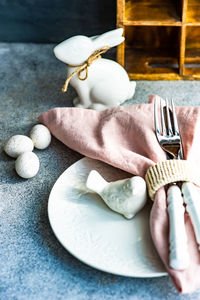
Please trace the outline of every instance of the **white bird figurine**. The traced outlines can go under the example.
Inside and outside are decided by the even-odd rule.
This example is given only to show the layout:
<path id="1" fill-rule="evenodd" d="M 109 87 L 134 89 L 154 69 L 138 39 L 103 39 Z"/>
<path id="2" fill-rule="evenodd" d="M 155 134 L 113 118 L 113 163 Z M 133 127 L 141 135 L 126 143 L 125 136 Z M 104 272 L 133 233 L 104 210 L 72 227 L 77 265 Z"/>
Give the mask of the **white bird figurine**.
<path id="1" fill-rule="evenodd" d="M 134 217 L 136 213 L 140 211 L 144 206 L 147 200 L 147 191 L 146 184 L 145 180 L 141 177 L 135 176 L 131 178 L 120 180 L 113 182 L 108 182 L 95 170 L 93 170 L 89 173 L 86 184 L 87 188 L 100 195 L 109 208 L 110 208 L 114 211 L 124 215 L 125 218 L 130 219 Z"/>
<path id="2" fill-rule="evenodd" d="M 67 79 L 62 91 L 66 91 L 70 79 L 70 84 L 74 87 L 78 95 L 73 101 L 73 102 L 76 107 L 89 108 L 97 110 L 103 110 L 110 107 L 114 107 L 119 105 L 126 100 L 132 98 L 135 92 L 136 82 L 130 81 L 127 73 L 123 67 L 115 61 L 108 59 L 100 58 L 100 55 L 112 47 L 119 45 L 124 41 L 123 32 L 123 28 L 120 28 L 113 30 L 97 36 L 90 37 L 79 35 L 70 38 L 57 45 L 54 49 L 54 53 L 56 57 L 67 65 Z"/>

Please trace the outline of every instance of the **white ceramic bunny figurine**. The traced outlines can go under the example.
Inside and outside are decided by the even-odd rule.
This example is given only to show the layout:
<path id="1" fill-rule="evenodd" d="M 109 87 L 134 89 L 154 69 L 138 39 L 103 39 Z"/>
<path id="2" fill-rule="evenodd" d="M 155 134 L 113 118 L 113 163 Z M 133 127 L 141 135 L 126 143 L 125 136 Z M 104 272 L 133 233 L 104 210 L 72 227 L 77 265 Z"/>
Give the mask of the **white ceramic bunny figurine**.
<path id="1" fill-rule="evenodd" d="M 75 88 L 78 95 L 73 102 L 76 107 L 89 108 L 98 110 L 102 110 L 110 107 L 114 107 L 119 105 L 126 100 L 133 97 L 135 90 L 136 82 L 130 81 L 127 73 L 121 65 L 112 60 L 100 58 L 87 66 L 82 72 L 80 76 L 76 73 L 70 80 L 71 85 Z M 91 37 L 81 36 L 81 35 L 72 37 L 57 45 L 54 49 L 55 56 L 64 63 L 68 65 L 67 72 L 67 78 L 81 65 L 83 65 L 94 52 L 105 47 L 113 47 L 123 42 L 124 40 L 122 27 L 97 36 Z M 84 78 L 80 81 L 80 77 Z"/>
<path id="2" fill-rule="evenodd" d="M 108 183 L 96 170 L 92 170 L 89 174 L 86 184 L 86 187 L 100 195 L 105 202 L 112 210 L 121 214 L 128 219 L 130 219 L 134 217 L 136 213 L 140 211 L 144 206 L 147 200 L 147 193 L 146 182 L 142 177 L 136 176 L 129 178 Z"/>

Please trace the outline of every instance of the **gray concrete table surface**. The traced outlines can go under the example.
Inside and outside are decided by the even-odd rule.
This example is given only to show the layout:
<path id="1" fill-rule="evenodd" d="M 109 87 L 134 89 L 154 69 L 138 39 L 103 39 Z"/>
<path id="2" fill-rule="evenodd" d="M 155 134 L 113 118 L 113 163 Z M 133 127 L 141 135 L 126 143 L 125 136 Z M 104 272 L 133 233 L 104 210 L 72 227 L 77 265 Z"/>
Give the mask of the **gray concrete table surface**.
<path id="1" fill-rule="evenodd" d="M 169 277 L 151 278 L 129 278 L 105 273 L 94 269 L 77 260 L 62 247 L 55 237 L 49 224 L 47 213 L 47 206 L 49 194 L 54 183 L 61 173 L 72 164 L 83 156 L 70 149 L 54 138 L 48 149 L 42 151 L 33 150 L 38 155 L 41 164 L 39 172 L 34 178 L 27 180 L 18 177 L 14 169 L 15 160 L 7 156 L 3 151 L 3 144 L 11 136 L 17 134 L 28 134 L 33 125 L 38 123 L 37 118 L 39 114 L 54 107 L 72 106 L 72 100 L 76 94 L 72 87 L 65 95 L 60 91 L 65 78 L 65 66 L 55 58 L 52 51 L 54 45 L 26 44 L 12 44 L 0 43 L 0 231 L 1 239 L 0 256 L 0 300 L 15 299 L 64 299 L 68 300 L 79 299 L 83 300 L 88 299 L 92 300 L 99 299 L 146 299 L 200 299 L 200 289 L 189 295 L 178 295 Z M 149 95 L 153 93 L 168 98 L 172 96 L 177 104 L 186 105 L 200 105 L 200 82 L 185 81 L 138 81 L 135 96 L 124 104 L 147 102 Z"/>

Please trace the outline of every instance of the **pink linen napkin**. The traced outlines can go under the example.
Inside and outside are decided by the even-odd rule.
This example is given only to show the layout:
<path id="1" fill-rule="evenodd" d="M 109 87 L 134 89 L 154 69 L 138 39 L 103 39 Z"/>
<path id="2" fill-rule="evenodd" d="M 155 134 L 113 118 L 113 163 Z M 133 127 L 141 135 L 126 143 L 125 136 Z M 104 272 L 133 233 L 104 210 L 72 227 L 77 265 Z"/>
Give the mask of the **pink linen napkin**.
<path id="1" fill-rule="evenodd" d="M 153 103 L 156 95 L 150 96 L 148 104 L 140 104 L 118 107 L 101 111 L 97 111 L 78 108 L 55 108 L 46 112 L 39 116 L 39 121 L 48 127 L 52 134 L 70 148 L 86 156 L 103 161 L 111 165 L 135 175 L 144 177 L 148 168 L 156 163 L 166 159 L 166 155 L 159 145 L 156 138 L 154 130 L 153 109 L 154 111 Z M 188 243 L 191 260 L 190 266 L 185 271 L 177 271 L 170 268 L 168 262 L 169 251 L 168 242 L 168 230 L 169 226 L 168 221 L 167 207 L 165 189 L 161 188 L 156 194 L 150 216 L 150 227 L 153 241 L 158 252 L 171 278 L 179 292 L 184 293 L 189 293 L 200 287 L 200 255 L 189 216 L 185 215 L 186 230 L 188 235 Z M 185 159 L 195 162 L 198 167 L 200 167 L 200 161 L 198 158 L 200 151 L 200 107 L 176 107 L 178 121 L 183 143 Z"/>

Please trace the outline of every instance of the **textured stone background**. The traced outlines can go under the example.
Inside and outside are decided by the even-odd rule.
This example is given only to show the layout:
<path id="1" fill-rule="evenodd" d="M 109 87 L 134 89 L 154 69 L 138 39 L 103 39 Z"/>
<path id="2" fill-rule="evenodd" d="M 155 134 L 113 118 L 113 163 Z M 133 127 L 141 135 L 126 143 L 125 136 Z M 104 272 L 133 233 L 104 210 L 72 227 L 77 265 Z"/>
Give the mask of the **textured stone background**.
<path id="1" fill-rule="evenodd" d="M 76 96 L 75 91 L 70 87 L 68 94 L 62 94 L 60 90 L 65 78 L 65 66 L 54 58 L 52 51 L 54 45 L 18 44 L 0 43 L 0 193 L 0 300 L 35 300 L 46 299 L 55 300 L 59 299 L 68 300 L 100 300 L 120 299 L 133 300 L 138 299 L 142 300 L 173 299 L 200 299 L 200 290 L 190 295 L 179 296 L 168 277 L 140 279 L 115 276 L 94 269 L 77 260 L 62 247 L 55 237 L 49 225 L 47 214 L 47 204 L 50 191 L 57 178 L 66 168 L 83 156 L 71 150 L 54 138 L 49 148 L 43 151 L 33 150 L 39 157 L 41 164 L 39 172 L 36 177 L 26 180 L 18 177 L 14 170 L 14 159 L 10 158 L 3 152 L 2 148 L 6 139 L 15 134 L 28 134 L 32 126 L 37 123 L 37 118 L 39 114 L 51 108 L 59 106 L 72 106 L 72 99 Z M 163 97 L 173 97 L 177 104 L 186 104 L 199 105 L 200 101 L 200 82 L 166 81 L 158 82 L 141 81 L 137 83 L 135 97 L 125 104 L 146 102 L 150 93 L 156 93 Z"/>
<path id="2" fill-rule="evenodd" d="M 71 36 L 79 34 L 88 35 L 90 36 L 102 33 L 115 28 L 116 20 L 116 0 L 43 0 L 0 0 L 0 41 L 6 42 L 37 42 L 42 43 L 55 42 L 59 42 Z"/>

